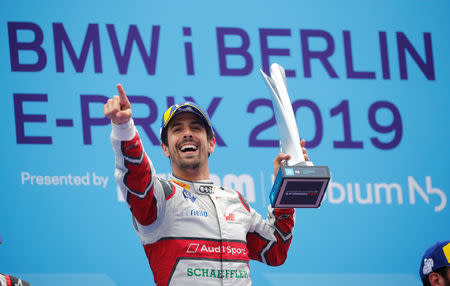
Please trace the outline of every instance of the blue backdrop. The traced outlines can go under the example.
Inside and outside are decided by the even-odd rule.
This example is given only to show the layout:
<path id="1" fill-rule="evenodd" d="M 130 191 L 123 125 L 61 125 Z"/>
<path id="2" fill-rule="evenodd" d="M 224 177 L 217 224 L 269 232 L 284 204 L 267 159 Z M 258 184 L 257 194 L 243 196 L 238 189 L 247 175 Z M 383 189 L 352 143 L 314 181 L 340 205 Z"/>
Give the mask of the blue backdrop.
<path id="1" fill-rule="evenodd" d="M 132 101 L 134 117 L 147 151 L 162 177 L 170 172 L 169 162 L 161 152 L 158 139 L 161 114 L 171 103 L 193 100 L 208 109 L 217 135 L 217 146 L 210 163 L 213 180 L 242 191 L 256 210 L 265 216 L 272 179 L 272 160 L 278 152 L 277 141 L 278 136 L 268 90 L 258 70 L 278 61 L 288 72 L 288 86 L 302 137 L 306 139 L 311 160 L 317 165 L 328 165 L 333 175 L 321 209 L 297 209 L 294 237 L 288 259 L 282 267 L 273 268 L 251 261 L 252 278 L 256 285 L 329 285 L 419 285 L 418 270 L 423 252 L 433 242 L 450 238 L 448 170 L 449 151 L 450 55 L 448 1 L 423 2 L 419 1 L 228 1 L 224 2 L 160 1 L 1 1 L 0 6 L 0 71 L 2 86 L 2 159 L 0 202 L 0 272 L 18 276 L 36 285 L 152 285 L 153 278 L 143 249 L 132 227 L 129 210 L 118 195 L 113 175 L 114 161 L 109 135 L 111 127 L 103 115 L 103 102 L 116 93 L 115 84 L 122 83 Z"/>

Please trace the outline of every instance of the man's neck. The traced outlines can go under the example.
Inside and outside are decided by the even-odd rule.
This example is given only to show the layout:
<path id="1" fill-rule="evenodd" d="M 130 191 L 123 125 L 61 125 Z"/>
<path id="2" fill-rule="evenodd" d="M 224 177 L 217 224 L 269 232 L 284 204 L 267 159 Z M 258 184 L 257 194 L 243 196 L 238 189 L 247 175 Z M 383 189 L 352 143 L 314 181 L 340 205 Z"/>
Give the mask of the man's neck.
<path id="1" fill-rule="evenodd" d="M 209 172 L 207 168 L 206 171 L 201 171 L 197 169 L 182 169 L 172 168 L 172 172 L 174 176 L 187 181 L 192 181 L 209 180 Z"/>

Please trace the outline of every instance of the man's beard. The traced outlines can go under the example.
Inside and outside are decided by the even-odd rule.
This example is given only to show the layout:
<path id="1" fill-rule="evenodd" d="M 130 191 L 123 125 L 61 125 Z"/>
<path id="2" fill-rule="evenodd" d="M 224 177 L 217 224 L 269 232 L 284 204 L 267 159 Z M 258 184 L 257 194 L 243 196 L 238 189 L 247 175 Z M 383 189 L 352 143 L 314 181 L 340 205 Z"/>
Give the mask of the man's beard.
<path id="1" fill-rule="evenodd" d="M 198 169 L 200 165 L 200 160 L 196 160 L 192 162 L 187 162 L 183 159 L 182 159 L 179 165 L 181 169 Z M 448 286 L 450 286 L 449 284 Z"/>
<path id="2" fill-rule="evenodd" d="M 201 163 L 201 149 L 200 144 L 197 143 L 192 140 L 186 140 L 177 145 L 179 145 L 183 144 L 187 142 L 191 142 L 195 143 L 198 147 L 197 154 L 193 155 L 196 157 L 192 158 L 184 158 L 183 156 L 183 152 L 181 152 L 178 146 L 176 146 L 174 151 L 176 155 L 177 156 L 169 156 L 177 161 L 175 163 L 182 169 L 194 170 L 199 168 Z"/>

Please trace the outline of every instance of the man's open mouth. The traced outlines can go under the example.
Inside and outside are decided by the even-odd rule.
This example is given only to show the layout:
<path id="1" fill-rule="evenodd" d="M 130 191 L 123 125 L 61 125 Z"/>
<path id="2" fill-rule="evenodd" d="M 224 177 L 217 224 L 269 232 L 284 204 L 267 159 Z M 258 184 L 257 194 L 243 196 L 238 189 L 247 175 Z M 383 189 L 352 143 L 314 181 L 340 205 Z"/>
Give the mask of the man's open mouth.
<path id="1" fill-rule="evenodd" d="M 190 152 L 194 152 L 198 150 L 198 148 L 195 144 L 191 143 L 190 143 L 182 145 L 180 148 L 179 148 L 181 152 L 185 153 Z"/>

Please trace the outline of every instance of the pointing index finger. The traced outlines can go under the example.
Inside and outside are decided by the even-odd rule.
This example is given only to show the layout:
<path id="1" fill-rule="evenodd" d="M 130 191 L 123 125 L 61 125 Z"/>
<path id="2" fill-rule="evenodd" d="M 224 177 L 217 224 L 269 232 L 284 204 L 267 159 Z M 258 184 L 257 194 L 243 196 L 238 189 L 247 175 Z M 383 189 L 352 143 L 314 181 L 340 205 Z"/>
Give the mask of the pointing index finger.
<path id="1" fill-rule="evenodd" d="M 122 104 L 126 104 L 129 103 L 128 99 L 124 90 L 121 84 L 117 84 L 117 88 L 120 100 L 121 105 Z"/>

